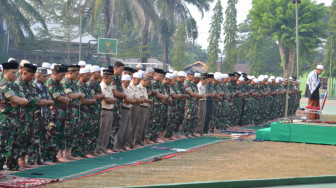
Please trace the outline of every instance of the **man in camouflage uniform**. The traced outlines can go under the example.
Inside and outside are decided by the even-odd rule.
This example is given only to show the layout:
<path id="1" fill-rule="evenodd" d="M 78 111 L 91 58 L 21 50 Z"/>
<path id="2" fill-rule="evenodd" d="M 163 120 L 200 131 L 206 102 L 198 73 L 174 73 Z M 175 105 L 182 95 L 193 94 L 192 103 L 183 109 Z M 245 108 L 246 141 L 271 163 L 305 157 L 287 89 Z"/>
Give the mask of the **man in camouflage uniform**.
<path id="1" fill-rule="evenodd" d="M 102 93 L 99 80 L 101 79 L 101 71 L 99 66 L 93 66 L 90 70 L 91 74 L 91 78 L 88 82 L 88 85 L 91 90 L 93 93 L 93 98 L 97 100 L 97 102 L 93 105 L 92 114 L 92 121 L 91 121 L 94 128 L 94 136 L 92 141 L 94 144 L 94 149 L 96 146 L 96 141 L 94 140 L 97 140 L 99 133 L 100 122 L 101 106 L 101 101 L 104 99 L 105 95 L 103 94 Z"/>
<path id="2" fill-rule="evenodd" d="M 196 100 L 202 97 L 202 96 L 198 94 L 197 86 L 196 85 L 193 80 L 194 79 L 194 75 L 195 73 L 191 71 L 190 70 L 187 74 L 187 78 L 184 84 L 185 89 L 187 93 L 191 96 L 191 98 L 187 99 L 185 107 L 184 115 L 184 119 L 182 125 L 182 137 L 184 138 L 189 137 L 193 137 L 195 131 L 196 125 L 198 105 L 198 100 Z"/>
<path id="3" fill-rule="evenodd" d="M 223 130 L 230 125 L 228 116 L 229 114 L 229 100 L 231 96 L 231 95 L 229 92 L 228 85 L 229 87 L 229 75 L 227 74 L 223 74 L 222 77 L 220 86 L 220 93 L 221 91 L 224 95 L 222 97 L 221 105 L 220 109 L 220 113 L 219 128 Z"/>
<path id="4" fill-rule="evenodd" d="M 63 65 L 54 65 L 54 72 L 51 76 L 46 83 L 47 86 L 52 99 L 54 100 L 54 103 L 51 107 L 51 119 L 47 131 L 48 136 L 47 147 L 46 145 L 49 158 L 54 162 L 60 161 L 61 162 L 67 162 L 70 160 L 65 159 L 63 155 L 63 151 L 65 148 L 66 143 L 65 134 L 65 126 L 67 116 L 66 112 L 66 108 L 70 103 L 70 99 L 66 95 L 65 91 L 60 81 L 64 78 L 67 71 L 67 67 Z"/>
<path id="5" fill-rule="evenodd" d="M 66 115 L 67 115 L 65 123 L 66 148 L 65 153 L 65 158 L 69 160 L 74 160 L 75 158 L 71 156 L 71 149 L 73 149 L 75 154 L 75 150 L 78 149 L 78 139 L 82 139 L 83 138 L 78 138 L 79 128 L 78 124 L 79 122 L 79 101 L 83 96 L 83 95 L 79 90 L 77 84 L 77 80 L 79 76 L 79 72 L 80 66 L 78 65 L 71 65 L 69 66 L 68 67 L 68 71 L 65 78 L 61 81 L 64 91 L 68 98 L 70 98 L 70 103 L 71 104 L 66 107 Z"/>
<path id="6" fill-rule="evenodd" d="M 8 170 L 19 170 L 20 167 L 18 163 L 18 159 L 20 150 L 20 145 L 16 142 L 19 135 L 19 126 L 20 106 L 24 106 L 28 104 L 28 100 L 24 96 L 19 86 L 15 82 L 18 65 L 18 63 L 14 60 L 9 63 L 3 63 L 4 75 L 0 82 L 1 102 L 0 107 L 1 111 L 0 116 L 0 147 L 1 151 L 0 156 L 0 169 L 8 168 Z"/>
<path id="7" fill-rule="evenodd" d="M 81 93 L 83 93 L 84 97 L 80 99 L 80 122 L 79 120 L 80 129 L 79 134 L 83 136 L 82 143 L 78 143 L 81 148 L 81 152 L 80 150 L 81 157 L 93 158 L 94 157 L 93 152 L 94 154 L 95 144 L 96 140 L 94 140 L 95 135 L 93 134 L 95 130 L 95 128 L 93 124 L 92 123 L 92 117 L 91 113 L 93 109 L 93 105 L 96 103 L 96 99 L 93 98 L 93 92 L 89 87 L 87 84 L 90 78 L 90 70 L 87 68 L 84 68 L 80 69 L 80 78 L 78 84 L 78 88 Z"/>
<path id="8" fill-rule="evenodd" d="M 152 122 L 150 122 L 149 129 L 150 138 L 149 139 L 154 142 L 159 142 L 161 143 L 165 141 L 161 139 L 158 139 L 158 134 L 163 126 L 162 123 L 168 123 L 162 121 L 163 111 L 163 101 L 167 101 L 169 97 L 165 92 L 162 82 L 164 78 L 164 71 L 161 69 L 154 69 L 155 73 L 154 75 L 154 79 L 151 84 L 152 86 L 152 92 L 154 93 L 153 102 L 153 109 L 152 114 L 153 112 L 152 118 L 153 116 Z"/>
<path id="9" fill-rule="evenodd" d="M 169 124 L 170 118 L 169 120 L 170 115 L 169 112 L 170 112 L 173 100 L 172 95 L 170 88 L 170 82 L 171 82 L 173 78 L 173 74 L 167 72 L 163 81 L 163 87 L 165 91 L 165 93 L 170 97 L 165 101 L 163 103 L 163 113 L 161 121 L 162 121 L 162 127 L 160 127 L 160 129 L 159 138 L 165 141 L 168 141 L 168 139 L 164 138 L 164 137 L 168 130 L 168 128 L 170 133 L 172 128 L 170 122 Z M 169 135 L 166 136 L 169 137 Z"/>
<path id="10" fill-rule="evenodd" d="M 124 69 L 124 64 L 121 62 L 118 61 L 114 63 L 114 67 L 112 67 L 110 68 L 114 70 L 113 80 L 112 84 L 111 82 L 112 88 L 113 96 L 117 98 L 117 102 L 114 104 L 114 108 L 113 115 L 114 116 L 113 121 L 113 129 L 111 135 L 110 141 L 108 147 L 109 148 L 111 148 L 106 151 L 111 152 L 112 150 L 117 152 L 122 151 L 113 147 L 114 143 L 114 138 L 117 133 L 119 128 L 121 115 L 122 107 L 122 100 L 127 97 L 126 96 L 123 92 L 122 84 L 121 80 L 121 76 Z"/>
<path id="11" fill-rule="evenodd" d="M 40 99 L 40 97 L 37 92 L 35 87 L 33 87 L 32 82 L 34 78 L 37 67 L 31 64 L 24 64 L 20 76 L 16 82 L 20 87 L 23 93 L 28 101 L 27 105 L 21 108 L 20 121 L 19 134 L 18 141 L 22 148 L 20 154 L 21 155 L 19 163 L 21 167 L 29 167 L 26 162 L 26 156 L 29 155 L 29 160 L 27 161 L 31 164 L 34 164 L 37 158 L 35 157 L 39 156 L 39 144 L 38 135 L 39 129 L 36 123 L 34 115 L 36 110 L 38 106 L 47 106 L 52 104 L 52 101 L 48 101 L 44 99 Z"/>
<path id="12" fill-rule="evenodd" d="M 36 157 L 36 163 L 38 164 L 42 164 L 46 163 L 47 157 L 47 147 L 46 149 L 47 141 L 47 127 L 50 121 L 50 117 L 51 113 L 50 110 L 50 106 L 42 106 L 39 108 L 38 106 L 37 108 L 34 115 L 34 119 L 36 120 L 37 124 L 38 133 L 37 138 L 39 141 L 38 149 L 39 151 L 38 155 Z M 35 79 L 33 83 L 33 85 L 36 89 L 37 94 L 39 95 L 41 99 L 46 99 L 44 100 L 50 101 L 50 105 L 53 105 L 53 102 L 46 86 L 45 85 L 46 80 L 47 82 L 48 77 L 47 73 L 47 69 L 43 68 L 38 68 L 36 74 Z"/>
<path id="13" fill-rule="evenodd" d="M 220 95 L 220 91 L 221 93 L 219 86 L 221 79 L 221 74 L 219 73 L 218 75 L 218 73 L 214 75 L 214 78 L 211 86 L 213 87 L 211 89 L 215 95 L 214 100 L 214 102 L 212 108 L 212 114 L 210 118 L 209 129 L 210 132 L 213 133 L 218 129 L 220 116 L 220 110 L 222 97 Z"/>

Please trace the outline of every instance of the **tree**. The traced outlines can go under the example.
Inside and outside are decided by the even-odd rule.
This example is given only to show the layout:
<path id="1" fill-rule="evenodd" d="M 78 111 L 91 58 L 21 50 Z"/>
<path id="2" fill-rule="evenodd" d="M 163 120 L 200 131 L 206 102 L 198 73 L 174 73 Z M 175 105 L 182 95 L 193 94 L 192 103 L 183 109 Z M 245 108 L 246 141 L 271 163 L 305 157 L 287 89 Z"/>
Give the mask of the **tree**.
<path id="1" fill-rule="evenodd" d="M 213 72 L 217 71 L 217 66 L 218 54 L 220 53 L 219 44 L 220 40 L 221 42 L 221 27 L 223 20 L 223 9 L 220 0 L 217 0 L 217 2 L 213 10 L 214 13 L 211 19 L 211 26 L 209 32 L 210 34 L 208 40 L 209 44 L 208 49 L 208 57 L 209 55 L 208 62 L 207 60 L 208 71 Z"/>
<path id="2" fill-rule="evenodd" d="M 44 5 L 41 0 L 33 0 L 29 1 L 25 0 L 7 0 L 1 1 L 0 12 L 0 17 L 6 22 L 9 32 L 12 36 L 16 45 L 18 45 L 24 37 L 24 32 L 26 32 L 30 38 L 35 37 L 30 27 L 32 22 L 37 22 L 41 23 L 44 29 L 47 30 L 47 27 L 44 19 L 34 7 L 29 2 L 33 2 L 40 5 Z"/>
<path id="3" fill-rule="evenodd" d="M 224 34 L 225 35 L 224 40 L 224 52 L 225 58 L 224 62 L 221 68 L 223 72 L 224 70 L 232 73 L 234 65 L 237 63 L 237 50 L 236 52 L 237 44 L 236 40 L 237 36 L 237 23 L 236 19 L 237 15 L 236 4 L 237 4 L 237 0 L 228 0 L 227 3 L 227 8 L 225 12 Z"/>
<path id="4" fill-rule="evenodd" d="M 329 26 L 329 34 L 327 43 L 325 47 L 326 53 L 325 58 L 326 56 L 324 64 L 326 68 L 325 69 L 324 74 L 328 75 L 328 77 L 331 70 L 331 76 L 334 77 L 336 76 L 336 68 L 335 64 L 336 60 L 335 48 L 336 38 L 336 0 L 333 0 L 331 7 L 330 15 L 330 19 L 328 24 Z M 330 71 L 329 65 L 330 67 L 330 58 L 331 56 L 332 68 Z M 331 45 L 331 41 L 332 39 L 332 43 Z"/>
<path id="5" fill-rule="evenodd" d="M 258 39 L 262 38 L 266 36 L 271 36 L 277 40 L 281 59 L 283 68 L 284 77 L 293 76 L 295 55 L 296 40 L 295 33 L 295 4 L 293 4 L 291 0 L 259 0 L 257 1 L 253 1 L 252 8 L 250 12 L 251 19 L 252 31 Z M 308 0 L 302 0 L 299 6 L 299 34 L 300 48 L 305 51 L 308 51 L 317 47 L 321 44 L 323 38 L 325 38 L 326 29 L 326 25 L 322 20 L 328 11 L 324 4 L 318 4 L 314 1 Z"/>
<path id="6" fill-rule="evenodd" d="M 175 70 L 184 70 L 184 68 L 186 64 L 186 46 L 185 39 L 186 35 L 185 26 L 183 23 L 181 23 L 178 28 L 176 38 L 174 47 L 172 51 L 172 57 L 173 55 L 172 61 L 172 65 Z"/>

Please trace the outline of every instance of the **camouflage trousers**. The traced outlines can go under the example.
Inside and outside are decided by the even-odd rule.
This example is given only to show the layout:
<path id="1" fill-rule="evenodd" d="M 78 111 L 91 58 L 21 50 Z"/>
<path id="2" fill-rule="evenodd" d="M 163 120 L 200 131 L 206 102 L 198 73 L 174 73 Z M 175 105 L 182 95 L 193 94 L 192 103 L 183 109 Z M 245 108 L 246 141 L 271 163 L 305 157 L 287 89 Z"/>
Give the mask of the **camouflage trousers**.
<path id="1" fill-rule="evenodd" d="M 179 130 L 178 118 L 178 114 L 179 112 L 177 110 L 176 104 L 173 104 L 169 106 L 168 111 L 168 123 L 167 128 L 165 134 L 166 137 L 170 137 L 172 136 L 174 132 L 178 132 Z"/>
<path id="2" fill-rule="evenodd" d="M 162 119 L 161 121 L 164 112 L 163 109 L 163 105 L 159 103 L 158 104 L 154 104 L 153 107 L 152 115 L 151 120 L 148 127 L 148 133 L 149 138 L 151 141 L 155 141 L 157 139 L 158 135 L 158 134 L 163 126 L 162 123 Z"/>
<path id="3" fill-rule="evenodd" d="M 56 156 L 59 149 L 64 149 L 66 144 L 65 135 L 65 120 L 63 119 L 53 119 L 49 124 L 47 130 L 47 140 L 46 144 L 48 160 L 53 160 L 51 161 L 56 162 L 57 160 Z"/>
<path id="4" fill-rule="evenodd" d="M 5 125 L 1 125 L 0 128 L 0 170 L 3 170 L 4 165 L 7 165 L 7 168 L 11 170 L 16 170 L 19 168 L 18 161 L 19 151 L 18 144 L 15 144 L 15 139 L 17 135 L 18 128 L 16 127 L 12 128 Z"/>
<path id="5" fill-rule="evenodd" d="M 117 133 L 119 129 L 121 116 L 121 112 L 122 102 L 121 100 L 117 100 L 117 101 L 114 106 L 113 113 L 113 123 L 112 127 L 113 127 L 110 138 L 107 148 L 112 148 L 114 147 L 115 139 L 114 141 L 115 136 Z"/>
<path id="6" fill-rule="evenodd" d="M 188 101 L 189 105 L 187 105 L 185 109 L 184 118 L 182 124 L 182 133 L 185 135 L 193 135 L 195 131 L 197 123 L 198 115 L 198 101 L 194 100 L 192 101 Z"/>

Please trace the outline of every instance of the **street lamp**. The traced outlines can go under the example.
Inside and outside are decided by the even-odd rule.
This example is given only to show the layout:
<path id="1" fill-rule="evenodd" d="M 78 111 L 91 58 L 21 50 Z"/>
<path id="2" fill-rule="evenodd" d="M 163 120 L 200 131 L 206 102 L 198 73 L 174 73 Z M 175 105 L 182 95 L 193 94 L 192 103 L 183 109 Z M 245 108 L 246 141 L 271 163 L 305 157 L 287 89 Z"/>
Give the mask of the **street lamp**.
<path id="1" fill-rule="evenodd" d="M 293 4 L 296 4 L 296 43 L 297 59 L 297 77 L 299 80 L 299 41 L 298 26 L 298 4 L 300 4 L 301 0 L 292 0 Z"/>
<path id="2" fill-rule="evenodd" d="M 80 15 L 80 36 L 79 51 L 79 61 L 81 61 L 81 50 L 82 36 L 82 15 L 84 14 L 88 14 L 91 10 L 91 8 L 86 8 L 83 10 L 81 10 Z"/>

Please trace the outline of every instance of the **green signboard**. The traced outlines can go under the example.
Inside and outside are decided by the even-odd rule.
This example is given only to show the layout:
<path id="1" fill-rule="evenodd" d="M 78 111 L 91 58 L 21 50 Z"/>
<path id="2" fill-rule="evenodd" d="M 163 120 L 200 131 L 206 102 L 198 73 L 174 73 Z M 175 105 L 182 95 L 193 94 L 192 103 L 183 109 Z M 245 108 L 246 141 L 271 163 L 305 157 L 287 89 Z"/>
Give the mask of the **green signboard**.
<path id="1" fill-rule="evenodd" d="M 117 54 L 117 46 L 118 40 L 116 39 L 102 38 L 98 38 L 98 53 L 105 54 Z"/>

